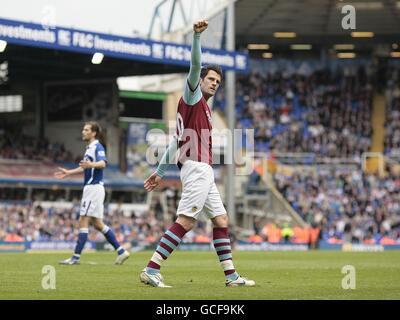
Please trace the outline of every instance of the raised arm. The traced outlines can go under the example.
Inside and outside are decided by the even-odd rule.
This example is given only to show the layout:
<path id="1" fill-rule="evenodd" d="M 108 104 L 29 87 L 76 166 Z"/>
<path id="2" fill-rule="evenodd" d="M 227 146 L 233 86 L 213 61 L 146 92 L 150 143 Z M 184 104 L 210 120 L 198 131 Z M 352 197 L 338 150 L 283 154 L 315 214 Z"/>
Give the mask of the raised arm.
<path id="1" fill-rule="evenodd" d="M 203 31 L 207 29 L 208 25 L 208 21 L 201 20 L 196 22 L 193 26 L 194 33 L 193 38 L 191 53 L 191 61 L 189 73 L 185 87 L 183 98 L 186 104 L 193 105 L 201 99 L 202 95 L 199 85 L 201 70 L 201 51 L 200 36 Z"/>

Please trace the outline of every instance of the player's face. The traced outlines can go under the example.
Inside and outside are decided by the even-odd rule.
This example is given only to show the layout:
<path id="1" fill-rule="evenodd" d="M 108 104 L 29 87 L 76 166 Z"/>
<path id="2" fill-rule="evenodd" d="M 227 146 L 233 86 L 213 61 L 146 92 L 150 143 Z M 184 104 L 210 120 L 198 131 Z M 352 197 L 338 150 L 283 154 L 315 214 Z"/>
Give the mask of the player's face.
<path id="1" fill-rule="evenodd" d="M 213 96 L 214 96 L 218 89 L 221 82 L 221 77 L 218 73 L 213 70 L 209 70 L 208 74 L 202 79 L 200 84 L 201 86 L 201 90 L 203 94 L 206 98 L 207 99 Z"/>
<path id="2" fill-rule="evenodd" d="M 82 134 L 82 140 L 87 142 L 93 140 L 95 137 L 96 133 L 91 130 L 91 126 L 90 125 L 86 125 L 83 127 Z"/>

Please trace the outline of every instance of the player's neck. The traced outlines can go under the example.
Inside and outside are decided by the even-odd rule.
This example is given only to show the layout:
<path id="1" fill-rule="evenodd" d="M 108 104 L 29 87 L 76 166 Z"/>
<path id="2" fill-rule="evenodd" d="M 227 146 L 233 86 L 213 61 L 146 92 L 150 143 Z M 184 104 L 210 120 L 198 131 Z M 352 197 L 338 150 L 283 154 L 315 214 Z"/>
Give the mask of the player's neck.
<path id="1" fill-rule="evenodd" d="M 206 95 L 208 94 L 203 93 L 203 96 L 207 103 L 208 101 L 211 97 L 211 95 Z"/>
<path id="2" fill-rule="evenodd" d="M 93 138 L 89 140 L 88 139 L 87 144 L 88 146 L 93 142 L 98 139 L 94 138 Z"/>

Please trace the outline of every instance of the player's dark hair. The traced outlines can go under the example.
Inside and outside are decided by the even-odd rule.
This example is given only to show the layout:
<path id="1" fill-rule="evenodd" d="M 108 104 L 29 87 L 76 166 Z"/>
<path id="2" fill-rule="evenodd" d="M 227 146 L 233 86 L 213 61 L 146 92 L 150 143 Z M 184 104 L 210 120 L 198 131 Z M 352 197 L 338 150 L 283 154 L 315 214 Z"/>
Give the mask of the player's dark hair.
<path id="1" fill-rule="evenodd" d="M 91 127 L 91 131 L 96 133 L 96 137 L 103 146 L 106 147 L 106 142 L 104 133 L 99 123 L 95 121 L 89 121 L 85 122 L 85 125 L 89 125 Z"/>
<path id="2" fill-rule="evenodd" d="M 203 66 L 201 69 L 201 71 L 200 75 L 201 79 L 204 79 L 207 75 L 210 70 L 214 71 L 218 74 L 219 74 L 221 78 L 221 83 L 222 81 L 223 75 L 221 67 L 219 65 L 211 64 L 209 65 Z"/>

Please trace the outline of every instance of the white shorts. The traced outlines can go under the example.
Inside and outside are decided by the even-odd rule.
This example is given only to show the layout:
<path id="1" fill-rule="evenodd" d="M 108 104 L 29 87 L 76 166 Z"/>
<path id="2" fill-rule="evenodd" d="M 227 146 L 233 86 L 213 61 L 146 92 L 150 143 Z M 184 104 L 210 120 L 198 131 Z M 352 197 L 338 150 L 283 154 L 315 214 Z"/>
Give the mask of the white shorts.
<path id="1" fill-rule="evenodd" d="M 97 184 L 92 185 L 86 185 L 83 190 L 83 193 L 81 203 L 80 212 L 80 216 L 88 216 L 103 219 L 104 208 L 105 190 L 103 185 Z"/>
<path id="2" fill-rule="evenodd" d="M 182 185 L 182 195 L 178 206 L 177 215 L 184 215 L 197 219 L 203 211 L 210 219 L 220 215 L 227 214 L 214 180 L 214 173 L 212 167 L 205 163 L 188 160 L 183 165 L 180 174 Z"/>

